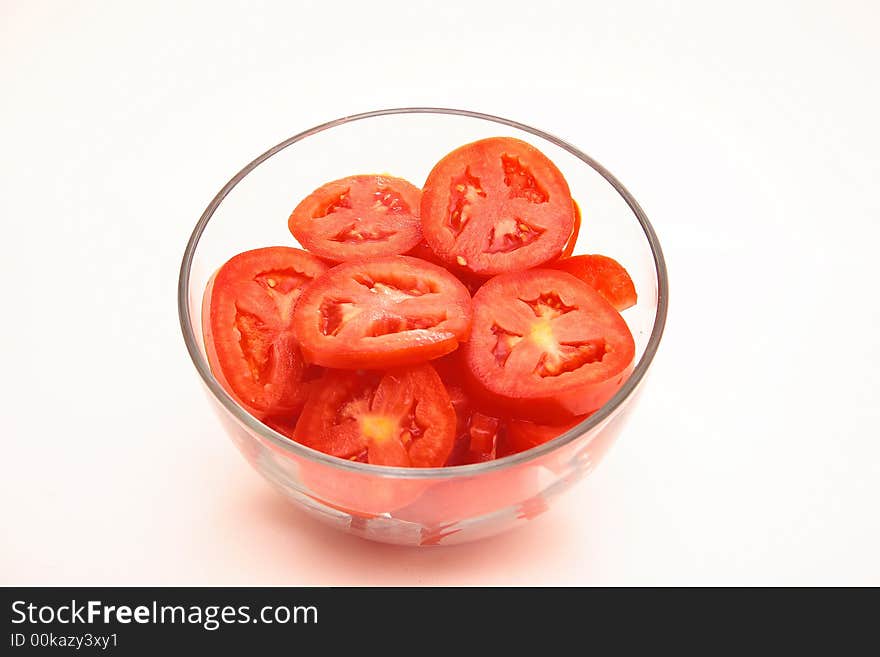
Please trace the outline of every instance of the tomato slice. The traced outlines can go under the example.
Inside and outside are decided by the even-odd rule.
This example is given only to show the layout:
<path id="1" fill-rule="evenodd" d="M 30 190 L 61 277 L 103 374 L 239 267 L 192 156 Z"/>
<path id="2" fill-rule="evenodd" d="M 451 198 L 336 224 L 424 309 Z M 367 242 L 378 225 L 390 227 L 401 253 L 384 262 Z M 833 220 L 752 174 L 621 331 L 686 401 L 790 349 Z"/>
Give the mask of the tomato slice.
<path id="1" fill-rule="evenodd" d="M 597 409 L 608 400 L 621 385 L 631 369 L 635 351 L 633 338 L 620 314 L 594 289 L 568 273 L 549 269 L 537 269 L 497 276 L 483 285 L 474 297 L 474 317 L 470 339 L 464 351 L 471 383 L 476 391 L 517 417 L 539 420 L 586 414 Z"/>
<path id="2" fill-rule="evenodd" d="M 471 317 L 471 299 L 465 286 L 443 268 L 409 256 L 387 256 L 338 265 L 328 271 L 306 290 L 296 306 L 294 324 L 303 354 L 309 362 L 340 369 L 383 368 L 414 364 L 440 357 L 456 349 L 460 341 L 467 339 Z"/>
<path id="3" fill-rule="evenodd" d="M 356 175 L 327 183 L 302 200 L 289 217 L 288 226 L 291 232 L 302 245 L 317 255 L 333 261 L 345 261 L 361 258 L 406 253 L 422 240 L 419 213 L 421 191 L 406 180 L 382 175 Z"/>
<path id="4" fill-rule="evenodd" d="M 511 419 L 506 424 L 506 430 L 498 445 L 497 456 L 501 457 L 524 451 L 545 443 L 564 433 L 581 422 L 587 416 L 582 416 L 561 424 L 539 424 L 526 420 Z"/>
<path id="5" fill-rule="evenodd" d="M 564 258 L 570 257 L 573 253 L 576 246 L 577 241 L 582 222 L 582 214 L 578 203 L 573 198 L 572 200 L 574 215 L 574 225 L 570 236 L 562 252 L 561 257 Z"/>
<path id="6" fill-rule="evenodd" d="M 327 266 L 318 258 L 301 250 L 287 247 L 267 247 L 242 253 L 232 258 L 217 271 L 209 282 L 203 300 L 203 335 L 209 363 L 215 378 L 241 405 L 254 415 L 294 412 L 302 405 L 304 398 L 300 391 L 300 381 L 303 375 L 304 364 L 292 331 L 293 307 L 306 285 L 326 270 Z"/>
<path id="7" fill-rule="evenodd" d="M 536 267 L 559 256 L 574 227 L 574 210 L 567 182 L 554 164 L 539 150 L 521 140 L 505 137 L 495 137 L 467 144 L 449 153 L 433 167 L 423 189 L 421 208 L 422 229 L 426 241 L 439 258 L 452 267 L 459 267 L 481 276 Z"/>
<path id="8" fill-rule="evenodd" d="M 617 310 L 621 311 L 633 306 L 637 303 L 637 294 L 632 280 L 625 268 L 615 260 L 603 255 L 594 254 L 576 256 L 559 260 L 551 265 L 555 269 L 559 269 L 570 273 L 582 280 L 598 292 Z"/>
<path id="9" fill-rule="evenodd" d="M 306 446 L 342 458 L 389 466 L 433 467 L 444 465 L 451 451 L 455 438 L 456 416 L 448 394 L 438 375 L 428 363 L 417 366 L 392 370 L 381 374 L 333 371 L 326 374 L 310 396 L 295 429 L 294 438 Z"/>

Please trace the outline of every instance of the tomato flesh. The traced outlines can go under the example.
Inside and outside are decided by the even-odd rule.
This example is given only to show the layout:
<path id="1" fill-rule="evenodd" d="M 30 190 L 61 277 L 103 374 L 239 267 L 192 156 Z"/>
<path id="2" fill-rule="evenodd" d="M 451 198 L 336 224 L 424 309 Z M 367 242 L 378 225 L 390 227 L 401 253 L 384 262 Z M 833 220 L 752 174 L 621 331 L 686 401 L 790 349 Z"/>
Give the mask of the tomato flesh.
<path id="1" fill-rule="evenodd" d="M 485 277 L 504 272 L 534 267 L 558 257 L 572 232 L 574 221 L 574 211 L 568 186 L 562 174 L 549 159 L 534 147 L 518 139 L 498 137 L 477 141 L 454 150 L 438 162 L 431 171 L 423 188 L 421 211 L 422 230 L 427 243 L 435 254 L 448 265 Z"/>
<path id="2" fill-rule="evenodd" d="M 406 180 L 380 175 L 356 175 L 327 183 L 313 192 L 299 203 L 288 219 L 288 228 L 301 244 L 317 255 L 333 261 L 347 261 L 359 258 L 406 253 L 422 240 L 419 213 L 421 191 Z"/>
<path id="3" fill-rule="evenodd" d="M 328 371 L 313 391 L 295 428 L 294 437 L 300 443 L 340 458 L 387 466 L 434 467 L 445 464 L 455 439 L 456 415 L 449 397 L 438 375 L 428 363 L 413 367 L 396 369 L 381 373 L 367 373 Z"/>
<path id="4" fill-rule="evenodd" d="M 537 419 L 582 415 L 594 411 L 607 401 L 621 385 L 631 369 L 635 351 L 634 341 L 624 320 L 596 291 L 569 273 L 548 269 L 538 269 L 498 276 L 485 283 L 474 297 L 474 317 L 470 340 L 464 349 L 472 388 L 490 402 L 510 412 L 513 416 Z"/>
<path id="5" fill-rule="evenodd" d="M 304 364 L 292 330 L 293 308 L 304 287 L 328 268 L 321 260 L 301 250 L 287 247 L 268 247 L 242 253 L 232 258 L 215 273 L 208 285 L 203 301 L 203 335 L 209 363 L 213 373 L 224 389 L 252 414 L 259 416 L 274 412 L 283 413 L 296 411 L 304 401 L 300 383 L 304 370 Z"/>
<path id="6" fill-rule="evenodd" d="M 606 256 L 594 254 L 564 258 L 552 264 L 552 267 L 572 274 L 588 284 L 607 300 L 616 310 L 621 311 L 633 306 L 637 303 L 637 294 L 632 280 L 625 268 L 615 260 Z"/>
<path id="7" fill-rule="evenodd" d="M 395 367 L 423 362 L 442 356 L 456 349 L 460 341 L 467 339 L 471 317 L 471 301 L 467 289 L 451 274 L 441 267 L 408 256 L 388 256 L 338 265 L 328 271 L 308 288 L 296 305 L 294 324 L 302 351 L 307 361 L 328 367 L 346 369 Z"/>

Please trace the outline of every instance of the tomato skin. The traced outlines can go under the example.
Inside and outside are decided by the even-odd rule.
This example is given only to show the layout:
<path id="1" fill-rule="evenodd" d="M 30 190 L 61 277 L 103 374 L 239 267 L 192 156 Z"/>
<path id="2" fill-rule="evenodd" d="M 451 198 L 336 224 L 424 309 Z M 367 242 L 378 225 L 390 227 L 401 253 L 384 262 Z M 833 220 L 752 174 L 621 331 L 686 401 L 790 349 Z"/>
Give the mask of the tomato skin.
<path id="1" fill-rule="evenodd" d="M 430 248 L 448 267 L 464 269 L 481 277 L 539 266 L 559 256 L 573 231 L 574 211 L 567 182 L 562 174 L 546 156 L 528 143 L 510 137 L 495 137 L 467 144 L 449 153 L 434 166 L 424 185 L 420 210 L 423 236 Z"/>
<path id="2" fill-rule="evenodd" d="M 599 408 L 615 393 L 632 370 L 635 351 L 634 341 L 624 320 L 596 291 L 570 274 L 549 269 L 537 269 L 497 276 L 484 284 L 474 297 L 474 316 L 471 338 L 463 350 L 467 365 L 467 389 L 491 407 L 515 417 L 553 423 L 563 418 L 587 414 Z"/>
<path id="3" fill-rule="evenodd" d="M 301 296 L 294 310 L 294 325 L 303 355 L 308 362 L 339 369 L 391 368 L 426 362 L 454 351 L 460 342 L 468 339 L 472 311 L 470 295 L 464 285 L 442 267 L 407 256 L 386 256 L 337 265 L 315 281 Z"/>
<path id="4" fill-rule="evenodd" d="M 336 262 L 348 261 L 360 258 L 406 253 L 421 241 L 421 226 L 419 216 L 421 190 L 404 179 L 372 174 L 351 176 L 327 183 L 314 191 L 299 203 L 288 219 L 289 230 L 302 245 L 318 256 Z"/>
<path id="5" fill-rule="evenodd" d="M 437 374 L 428 363 L 416 366 L 389 370 L 381 373 L 371 372 L 328 371 L 316 384 L 296 425 L 293 436 L 295 440 L 309 447 L 341 458 L 397 467 L 436 467 L 444 464 L 453 448 L 456 426 L 456 414 L 445 387 Z"/>
<path id="6" fill-rule="evenodd" d="M 568 240 L 561 254 L 560 258 L 568 258 L 573 254 L 577 241 L 582 222 L 582 215 L 579 204 L 572 198 L 572 202 L 574 211 L 574 224 L 571 235 Z"/>
<path id="7" fill-rule="evenodd" d="M 241 405 L 258 419 L 273 413 L 297 413 L 305 399 L 300 384 L 305 368 L 292 328 L 293 308 L 296 300 L 311 281 L 327 269 L 326 265 L 316 257 L 301 250 L 288 247 L 268 247 L 237 254 L 216 271 L 207 285 L 202 304 L 202 326 L 206 354 L 213 374 L 222 387 Z"/>
<path id="8" fill-rule="evenodd" d="M 616 310 L 621 311 L 634 306 L 637 302 L 637 294 L 632 280 L 625 268 L 615 260 L 604 255 L 592 254 L 564 258 L 552 263 L 552 268 L 568 272 L 585 282 L 602 295 Z"/>
<path id="9" fill-rule="evenodd" d="M 506 430 L 503 437 L 499 442 L 497 452 L 498 458 L 521 452 L 543 444 L 561 435 L 584 420 L 588 416 L 580 416 L 561 424 L 540 424 L 525 420 L 511 419 L 506 424 Z"/>

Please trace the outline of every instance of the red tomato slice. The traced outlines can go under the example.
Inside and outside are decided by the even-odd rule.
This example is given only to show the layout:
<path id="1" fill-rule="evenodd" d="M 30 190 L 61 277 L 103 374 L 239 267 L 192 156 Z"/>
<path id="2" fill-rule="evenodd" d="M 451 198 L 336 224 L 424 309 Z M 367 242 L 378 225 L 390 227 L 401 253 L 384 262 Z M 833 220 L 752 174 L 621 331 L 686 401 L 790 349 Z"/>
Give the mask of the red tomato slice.
<path id="1" fill-rule="evenodd" d="M 294 324 L 303 354 L 309 362 L 340 369 L 383 368 L 414 364 L 440 357 L 456 349 L 460 341 L 467 338 L 471 316 L 471 301 L 467 289 L 451 274 L 441 267 L 408 256 L 388 256 L 338 265 L 331 269 L 306 290 L 296 306 Z"/>
<path id="2" fill-rule="evenodd" d="M 561 257 L 564 258 L 570 257 L 573 253 L 575 248 L 582 222 L 582 217 L 580 208 L 577 202 L 572 199 L 572 201 L 574 212 L 574 226 L 571 234 L 562 252 Z"/>
<path id="3" fill-rule="evenodd" d="M 506 430 L 498 445 L 497 454 L 499 458 L 527 450 L 550 441 L 580 423 L 587 416 L 581 416 L 562 424 L 546 425 L 524 420 L 511 419 L 506 424 Z"/>
<path id="4" fill-rule="evenodd" d="M 217 271 L 208 284 L 203 301 L 203 334 L 208 359 L 215 379 L 253 415 L 294 412 L 302 405 L 304 398 L 300 391 L 300 381 L 303 375 L 304 365 L 292 331 L 293 309 L 296 301 L 308 283 L 327 269 L 326 265 L 316 257 L 303 251 L 287 247 L 268 247 L 242 253 L 232 258 Z"/>
<path id="5" fill-rule="evenodd" d="M 288 224 L 290 231 L 300 243 L 315 254 L 333 261 L 345 261 L 361 258 L 405 253 L 421 241 L 419 211 L 421 191 L 406 180 L 380 175 L 357 175 L 327 183 L 302 200 L 289 217 Z"/>
<path id="6" fill-rule="evenodd" d="M 377 465 L 424 467 L 441 466 L 446 462 L 455 440 L 456 415 L 446 390 L 437 374 L 428 363 L 413 367 L 392 370 L 380 375 L 364 374 L 352 372 L 328 372 L 311 395 L 296 426 L 294 438 L 306 446 L 345 459 L 358 460 Z"/>
<path id="7" fill-rule="evenodd" d="M 422 230 L 429 247 L 450 267 L 459 267 L 481 276 L 486 276 L 538 266 L 559 256 L 574 227 L 574 211 L 568 186 L 562 174 L 548 158 L 533 146 L 514 138 L 496 137 L 470 143 L 449 153 L 434 166 L 424 186 L 421 205 Z"/>
<path id="8" fill-rule="evenodd" d="M 553 268 L 569 272 L 585 282 L 602 295 L 616 310 L 621 311 L 633 306 L 637 303 L 637 294 L 632 280 L 625 268 L 612 258 L 601 255 L 581 255 L 568 258 L 564 258 L 552 264 Z"/>
<path id="9" fill-rule="evenodd" d="M 592 288 L 570 274 L 549 269 L 538 269 L 497 276 L 483 285 L 474 297 L 474 316 L 471 335 L 464 352 L 472 385 L 481 394 L 514 416 L 538 420 L 586 414 L 597 409 L 613 395 L 631 371 L 635 350 L 633 338 L 620 314 Z"/>

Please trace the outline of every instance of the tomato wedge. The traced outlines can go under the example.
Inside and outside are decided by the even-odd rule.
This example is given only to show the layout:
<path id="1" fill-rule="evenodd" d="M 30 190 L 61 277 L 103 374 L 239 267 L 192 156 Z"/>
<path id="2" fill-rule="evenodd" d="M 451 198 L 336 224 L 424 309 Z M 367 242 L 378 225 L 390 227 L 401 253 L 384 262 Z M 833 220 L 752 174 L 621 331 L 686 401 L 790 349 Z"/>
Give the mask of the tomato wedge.
<path id="1" fill-rule="evenodd" d="M 326 373 L 311 395 L 295 428 L 294 439 L 309 447 L 341 458 L 388 466 L 434 467 L 444 465 L 451 451 L 455 438 L 456 416 L 448 394 L 438 375 L 428 363 L 417 366 L 391 370 L 382 374 L 332 371 Z"/>
<path id="2" fill-rule="evenodd" d="M 287 247 L 268 247 L 245 252 L 234 257 L 222 266 L 209 281 L 203 300 L 203 333 L 206 351 L 212 372 L 224 389 L 252 414 L 262 416 L 268 413 L 295 412 L 304 402 L 299 388 L 304 366 L 292 329 L 293 308 L 304 287 L 328 268 L 320 259 L 301 250 Z"/>
<path id="3" fill-rule="evenodd" d="M 497 276 L 483 285 L 474 296 L 474 317 L 470 339 L 464 351 L 471 383 L 476 391 L 514 416 L 528 419 L 558 421 L 559 417 L 583 415 L 597 409 L 608 400 L 621 385 L 631 369 L 635 351 L 633 338 L 620 314 L 594 289 L 568 273 L 549 269 L 537 269 Z"/>
<path id="4" fill-rule="evenodd" d="M 304 292 L 296 306 L 294 314 L 295 332 L 306 360 L 324 366 L 343 369 L 384 368 L 415 364 L 440 357 L 456 349 L 460 341 L 467 339 L 471 316 L 471 299 L 465 286 L 443 268 L 408 256 L 389 256 L 338 265 L 329 270 Z"/>
<path id="5" fill-rule="evenodd" d="M 637 303 L 637 294 L 632 280 L 625 268 L 615 260 L 606 256 L 594 254 L 592 255 L 581 255 L 562 259 L 553 263 L 552 267 L 572 274 L 589 285 L 607 300 L 616 310 L 621 311 L 633 306 Z"/>
<path id="6" fill-rule="evenodd" d="M 421 222 L 425 240 L 438 257 L 451 267 L 459 267 L 481 276 L 536 267 L 559 256 L 573 231 L 574 209 L 567 182 L 557 167 L 539 150 L 521 140 L 505 137 L 495 137 L 467 144 L 449 153 L 434 166 L 424 186 L 421 203 Z"/>
<path id="7" fill-rule="evenodd" d="M 422 240 L 419 215 L 421 191 L 406 180 L 382 175 L 356 175 L 327 183 L 313 192 L 299 203 L 290 216 L 288 222 L 289 230 L 303 246 L 321 257 L 338 262 L 361 258 L 406 253 Z"/>

